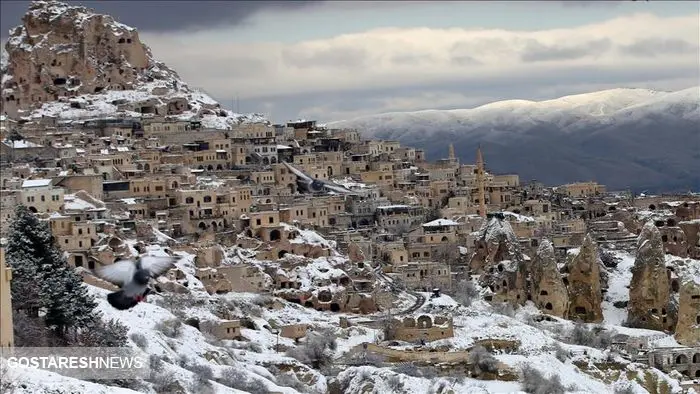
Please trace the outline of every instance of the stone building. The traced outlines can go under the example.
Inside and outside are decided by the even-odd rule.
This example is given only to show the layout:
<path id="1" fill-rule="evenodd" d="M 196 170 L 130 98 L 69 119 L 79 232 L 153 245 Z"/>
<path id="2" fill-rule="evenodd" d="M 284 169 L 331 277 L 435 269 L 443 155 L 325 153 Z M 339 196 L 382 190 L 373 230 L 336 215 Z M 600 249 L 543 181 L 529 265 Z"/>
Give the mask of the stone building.
<path id="1" fill-rule="evenodd" d="M 649 221 L 642 229 L 637 242 L 638 248 L 635 263 L 632 269 L 632 279 L 630 285 L 630 297 L 628 307 L 629 316 L 628 321 L 633 327 L 644 328 L 663 331 L 664 330 L 672 331 L 674 326 L 673 316 L 669 316 L 670 287 L 666 267 L 661 234 L 658 228 L 654 225 L 653 221 Z"/>
<path id="2" fill-rule="evenodd" d="M 396 319 L 392 322 L 393 332 L 392 338 L 385 338 L 411 342 L 423 341 L 428 342 L 446 338 L 450 338 L 454 336 L 454 331 L 452 318 L 440 316 L 422 315 L 416 317 L 407 316 L 401 320 Z"/>
<path id="3" fill-rule="evenodd" d="M 602 263 L 598 256 L 597 246 L 593 241 L 590 235 L 587 235 L 584 240 L 579 252 L 565 267 L 565 275 L 563 279 L 569 294 L 569 304 L 568 317 L 571 319 L 579 319 L 585 322 L 601 322 L 603 318 L 601 306 L 602 299 L 601 278 L 600 272 Z"/>

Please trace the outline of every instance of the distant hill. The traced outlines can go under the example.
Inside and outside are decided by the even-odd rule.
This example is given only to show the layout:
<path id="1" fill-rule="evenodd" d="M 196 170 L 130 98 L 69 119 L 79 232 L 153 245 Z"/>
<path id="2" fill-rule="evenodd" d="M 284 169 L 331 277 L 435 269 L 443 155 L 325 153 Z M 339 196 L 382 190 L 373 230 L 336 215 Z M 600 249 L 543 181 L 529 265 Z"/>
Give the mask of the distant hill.
<path id="1" fill-rule="evenodd" d="M 357 127 L 367 136 L 400 141 L 404 144 L 424 148 L 430 160 L 447 156 L 447 141 L 453 142 L 457 154 L 463 162 L 474 162 L 476 148 L 481 143 L 488 169 L 498 173 L 518 173 L 523 181 L 534 179 L 549 184 L 560 184 L 576 181 L 595 180 L 613 189 L 631 188 L 636 191 L 675 191 L 700 190 L 700 86 L 674 92 L 664 92 L 645 89 L 615 89 L 564 97 L 546 101 L 507 100 L 484 105 L 473 109 L 432 110 L 374 115 L 327 123 L 329 127 Z"/>

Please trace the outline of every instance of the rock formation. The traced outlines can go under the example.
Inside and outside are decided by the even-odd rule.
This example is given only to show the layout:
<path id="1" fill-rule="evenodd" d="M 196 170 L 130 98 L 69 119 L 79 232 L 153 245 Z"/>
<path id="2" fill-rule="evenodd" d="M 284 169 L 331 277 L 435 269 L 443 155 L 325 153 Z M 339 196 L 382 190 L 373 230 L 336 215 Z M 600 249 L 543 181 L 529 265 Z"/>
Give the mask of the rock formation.
<path id="1" fill-rule="evenodd" d="M 630 285 L 630 298 L 628 306 L 629 314 L 628 323 L 634 327 L 661 330 L 673 328 L 673 322 L 668 321 L 668 307 L 670 296 L 669 278 L 666 269 L 662 238 L 659 229 L 655 226 L 653 221 L 649 221 L 642 229 L 637 242 L 637 253 L 632 272 L 633 276 Z"/>
<path id="2" fill-rule="evenodd" d="M 563 318 L 567 318 L 569 303 L 567 289 L 558 270 L 553 247 L 551 243 L 547 240 L 543 240 L 540 244 L 531 265 L 532 298 L 536 305 L 546 313 Z"/>
<path id="3" fill-rule="evenodd" d="M 154 61 L 149 49 L 140 41 L 137 30 L 117 22 L 111 16 L 95 14 L 83 7 L 73 7 L 54 1 L 33 1 L 28 12 L 22 19 L 22 25 L 12 30 L 6 48 L 9 55 L 7 69 L 10 79 L 3 79 L 3 99 L 6 111 L 30 109 L 33 104 L 107 90 L 133 89 L 136 83 L 157 80 L 174 81 L 179 79 L 173 71 Z"/>
<path id="4" fill-rule="evenodd" d="M 211 121 L 201 121 L 204 127 L 226 128 L 247 121 L 265 121 L 259 114 L 250 117 L 233 114 L 220 108 L 218 103 L 203 93 L 190 90 L 174 71 L 152 57 L 151 51 L 140 39 L 135 29 L 115 21 L 111 16 L 98 14 L 84 7 L 72 6 L 52 0 L 40 0 L 32 2 L 20 25 L 11 30 L 3 55 L 2 68 L 2 113 L 14 118 L 27 116 L 74 117 L 78 116 L 113 115 L 116 111 L 131 116 L 145 114 L 163 116 L 208 116 Z"/>
<path id="5" fill-rule="evenodd" d="M 524 304 L 528 299 L 527 276 L 527 268 L 517 239 L 509 223 L 501 218 L 492 218 L 482 227 L 477 243 L 477 251 L 470 262 L 473 271 L 484 271 L 480 281 L 493 292 L 492 302 L 509 302 L 515 304 Z"/>
<path id="6" fill-rule="evenodd" d="M 569 297 L 569 306 L 568 315 L 570 319 L 579 319 L 585 322 L 601 322 L 603 318 L 601 306 L 602 299 L 601 278 L 601 263 L 598 255 L 597 246 L 593 241 L 590 235 L 586 235 L 582 246 L 579 253 L 565 267 L 566 276 L 564 278 L 564 282 L 567 286 Z"/>
<path id="7" fill-rule="evenodd" d="M 681 221 L 678 225 L 683 231 L 685 235 L 687 247 L 687 256 L 696 259 L 700 259 L 700 220 L 695 220 L 691 221 Z"/>
<path id="8" fill-rule="evenodd" d="M 671 266 L 677 274 L 679 283 L 678 287 L 677 318 L 677 322 L 675 328 L 675 336 L 677 341 L 682 344 L 688 346 L 700 346 L 700 264 L 695 260 L 689 259 L 672 261 Z"/>

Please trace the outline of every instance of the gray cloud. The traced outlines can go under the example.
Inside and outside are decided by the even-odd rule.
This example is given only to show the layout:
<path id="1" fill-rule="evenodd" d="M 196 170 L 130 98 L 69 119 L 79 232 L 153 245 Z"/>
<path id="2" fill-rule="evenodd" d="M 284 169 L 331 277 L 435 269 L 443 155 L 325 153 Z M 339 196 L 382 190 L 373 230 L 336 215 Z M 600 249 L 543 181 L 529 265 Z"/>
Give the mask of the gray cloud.
<path id="1" fill-rule="evenodd" d="M 310 50 L 305 48 L 293 47 L 282 49 L 282 55 L 283 61 L 287 64 L 298 68 L 329 67 L 335 67 L 351 69 L 365 66 L 368 59 L 368 55 L 365 49 L 348 46 L 336 46 L 336 47 L 314 50 Z"/>
<path id="2" fill-rule="evenodd" d="M 166 1 L 141 0 L 139 1 L 64 1 L 69 4 L 85 6 L 94 9 L 100 13 L 111 15 L 121 22 L 145 31 L 174 31 L 206 29 L 223 25 L 239 25 L 247 22 L 248 18 L 260 12 L 271 10 L 292 10 L 324 3 L 318 0 L 284 1 Z M 0 1 L 0 26 L 4 37 L 12 27 L 21 24 L 21 18 L 27 11 L 30 1 Z"/>
<path id="3" fill-rule="evenodd" d="M 611 40 L 607 39 L 594 40 L 578 45 L 545 45 L 535 40 L 529 40 L 520 59 L 525 62 L 553 61 L 558 60 L 574 60 L 593 55 L 594 56 L 600 55 L 608 51 L 612 47 Z"/>
<path id="4" fill-rule="evenodd" d="M 410 54 L 402 55 L 393 56 L 390 60 L 391 63 L 398 65 L 408 65 L 417 66 L 430 63 L 434 60 L 430 55 Z"/>
<path id="5" fill-rule="evenodd" d="M 620 51 L 626 54 L 641 57 L 655 57 L 658 55 L 679 54 L 698 53 L 699 49 L 697 45 L 693 45 L 686 41 L 678 39 L 649 38 L 637 41 L 632 44 L 618 47 Z"/>

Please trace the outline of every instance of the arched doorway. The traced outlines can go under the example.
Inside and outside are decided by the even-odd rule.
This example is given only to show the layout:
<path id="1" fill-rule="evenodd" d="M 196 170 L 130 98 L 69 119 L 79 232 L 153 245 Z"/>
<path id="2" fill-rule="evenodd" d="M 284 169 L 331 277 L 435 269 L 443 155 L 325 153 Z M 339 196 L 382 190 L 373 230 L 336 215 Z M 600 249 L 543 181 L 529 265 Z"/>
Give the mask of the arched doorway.
<path id="1" fill-rule="evenodd" d="M 280 239 L 281 238 L 281 234 L 279 230 L 275 229 L 270 232 L 270 241 L 275 241 Z"/>
<path id="2" fill-rule="evenodd" d="M 280 250 L 278 253 L 278 258 L 280 258 L 280 259 L 284 257 L 288 252 L 285 250 Z"/>

